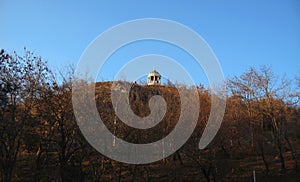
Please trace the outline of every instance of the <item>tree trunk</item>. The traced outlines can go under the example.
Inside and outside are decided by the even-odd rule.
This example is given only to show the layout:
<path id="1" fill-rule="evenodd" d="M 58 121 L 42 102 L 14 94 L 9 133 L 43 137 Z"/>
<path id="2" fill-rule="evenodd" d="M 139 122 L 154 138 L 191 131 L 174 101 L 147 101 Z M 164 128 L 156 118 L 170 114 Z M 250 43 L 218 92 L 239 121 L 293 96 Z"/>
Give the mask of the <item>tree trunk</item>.
<path id="1" fill-rule="evenodd" d="M 203 168 L 202 167 L 202 171 L 207 181 L 208 182 L 210 182 L 210 166 L 209 169 L 207 171 Z"/>
<path id="2" fill-rule="evenodd" d="M 136 181 L 135 180 L 135 177 L 137 169 L 137 165 L 135 163 L 132 175 L 132 182 Z"/>
<path id="3" fill-rule="evenodd" d="M 284 172 L 285 172 L 286 168 L 285 166 L 285 162 L 282 149 L 282 145 L 279 136 L 277 140 L 277 141 L 279 156 L 281 164 L 281 171 Z"/>
<path id="4" fill-rule="evenodd" d="M 266 159 L 265 160 L 264 147 L 264 143 L 262 143 L 260 147 L 262 160 L 263 160 L 266 170 L 266 175 L 270 174 L 269 173 L 269 166 Z"/>
<path id="5" fill-rule="evenodd" d="M 118 181 L 121 182 L 122 174 L 122 165 L 123 164 L 119 163 L 119 168 Z"/>
<path id="6" fill-rule="evenodd" d="M 298 165 L 296 155 L 294 150 L 285 132 L 285 140 L 286 140 L 289 147 L 292 153 L 292 157 L 295 163 L 295 169 L 297 172 L 298 168 Z"/>

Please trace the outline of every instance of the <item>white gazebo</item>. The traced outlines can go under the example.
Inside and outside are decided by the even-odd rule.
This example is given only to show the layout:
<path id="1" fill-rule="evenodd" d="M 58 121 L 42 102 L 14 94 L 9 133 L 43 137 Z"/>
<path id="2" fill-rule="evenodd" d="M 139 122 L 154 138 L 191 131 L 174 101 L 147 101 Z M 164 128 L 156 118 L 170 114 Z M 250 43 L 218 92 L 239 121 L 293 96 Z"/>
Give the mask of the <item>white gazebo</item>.
<path id="1" fill-rule="evenodd" d="M 154 69 L 154 70 L 148 74 L 148 85 L 160 85 L 161 81 L 161 75 L 157 72 L 155 68 Z"/>

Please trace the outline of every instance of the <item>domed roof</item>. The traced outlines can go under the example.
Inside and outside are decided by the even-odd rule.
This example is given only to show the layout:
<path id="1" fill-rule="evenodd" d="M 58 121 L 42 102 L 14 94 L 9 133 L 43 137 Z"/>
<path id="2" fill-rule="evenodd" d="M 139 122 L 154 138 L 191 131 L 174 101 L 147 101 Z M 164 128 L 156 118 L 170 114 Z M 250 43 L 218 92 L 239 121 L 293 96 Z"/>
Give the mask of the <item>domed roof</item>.
<path id="1" fill-rule="evenodd" d="M 148 76 L 156 76 L 161 77 L 161 76 L 155 69 L 149 73 Z"/>

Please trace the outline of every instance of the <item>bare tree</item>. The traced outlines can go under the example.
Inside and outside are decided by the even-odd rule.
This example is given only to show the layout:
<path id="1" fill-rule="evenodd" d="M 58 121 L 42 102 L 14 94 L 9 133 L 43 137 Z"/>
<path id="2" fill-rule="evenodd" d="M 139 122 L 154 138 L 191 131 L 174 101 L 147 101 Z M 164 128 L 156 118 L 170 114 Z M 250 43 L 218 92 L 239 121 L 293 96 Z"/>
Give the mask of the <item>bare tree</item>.
<path id="1" fill-rule="evenodd" d="M 270 126 L 273 141 L 276 146 L 281 164 L 281 170 L 285 171 L 285 160 L 283 154 L 283 147 L 287 141 L 284 136 L 286 136 L 286 128 L 285 126 L 287 121 L 286 117 L 288 113 L 286 111 L 287 106 L 287 102 L 290 98 L 290 81 L 289 81 L 283 77 L 279 78 L 272 72 L 271 68 L 267 66 L 263 66 L 258 70 L 252 68 L 247 72 L 240 76 L 229 80 L 229 86 L 233 95 L 237 95 L 241 97 L 246 108 L 248 114 L 248 118 L 250 122 L 252 139 L 251 146 L 254 147 L 254 133 L 255 126 L 260 126 L 260 133 L 261 135 L 266 127 L 264 124 L 265 123 Z M 261 136 L 257 138 L 258 143 L 260 143 L 261 152 L 264 152 L 263 147 L 264 141 L 261 141 L 264 137 Z M 262 154 L 264 160 L 264 155 Z"/>
<path id="2" fill-rule="evenodd" d="M 86 150 L 85 150 L 86 143 L 82 136 L 78 127 L 76 123 L 75 118 L 72 107 L 71 98 L 71 94 L 72 84 L 74 80 L 73 77 L 73 73 L 74 69 L 70 68 L 70 72 L 64 73 L 60 73 L 61 75 L 62 85 L 54 84 L 53 94 L 46 97 L 45 98 L 43 106 L 43 110 L 49 112 L 43 112 L 44 121 L 48 122 L 45 131 L 48 134 L 45 140 L 44 154 L 46 154 L 50 151 L 55 151 L 58 153 L 58 157 L 60 177 L 62 181 L 68 181 L 71 176 L 77 176 L 77 180 L 83 179 L 82 162 L 85 156 Z M 56 79 L 54 83 L 58 82 L 57 78 L 53 78 Z"/>
<path id="3" fill-rule="evenodd" d="M 1 146 L 0 155 L 1 167 L 2 181 L 11 181 L 13 172 L 22 144 L 25 139 L 25 135 L 29 133 L 26 126 L 30 126 L 34 122 L 31 116 L 34 108 L 35 101 L 40 98 L 43 88 L 47 86 L 47 80 L 49 71 L 45 63 L 41 58 L 36 56 L 25 48 L 25 53 L 22 57 L 16 54 L 10 55 L 6 53 L 2 49 L 0 57 L 1 61 L 0 66 L 1 75 L 0 79 L 1 89 L 1 111 L 0 136 Z"/>

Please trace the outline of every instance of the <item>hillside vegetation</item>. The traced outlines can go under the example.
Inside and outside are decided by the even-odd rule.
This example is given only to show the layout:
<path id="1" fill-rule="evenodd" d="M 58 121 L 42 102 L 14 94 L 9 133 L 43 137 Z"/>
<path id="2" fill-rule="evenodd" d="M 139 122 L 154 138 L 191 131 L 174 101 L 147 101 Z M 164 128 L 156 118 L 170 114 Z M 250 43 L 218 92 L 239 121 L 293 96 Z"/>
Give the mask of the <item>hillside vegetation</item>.
<path id="1" fill-rule="evenodd" d="M 2 50 L 0 56 L 1 87 L 0 100 L 0 181 L 148 181 L 252 181 L 254 170 L 258 181 L 297 181 L 300 177 L 299 167 L 300 153 L 300 133 L 299 80 L 295 83 L 290 80 L 280 78 L 273 73 L 270 67 L 251 68 L 242 75 L 227 80 L 228 93 L 226 110 L 220 130 L 212 142 L 203 150 L 198 150 L 198 144 L 209 117 L 211 105 L 211 91 L 200 84 L 197 89 L 200 100 L 199 117 L 193 134 L 183 147 L 170 156 L 154 163 L 141 165 L 125 164 L 107 158 L 90 146 L 81 133 L 76 123 L 72 103 L 72 85 L 76 80 L 72 75 L 72 69 L 63 73 L 61 79 L 54 75 L 41 58 L 28 51 L 22 56 L 15 54 L 11 55 Z M 133 84 L 129 94 L 130 107 L 136 115 L 143 117 L 150 115 L 149 101 L 152 96 L 161 95 L 167 103 L 167 111 L 161 122 L 152 128 L 145 130 L 138 129 L 128 126 L 117 117 L 111 101 L 111 92 L 112 82 L 97 82 L 95 86 L 95 100 L 100 116 L 107 128 L 119 138 L 132 143 L 148 143 L 156 141 L 166 136 L 174 129 L 180 116 L 180 97 L 175 85 L 163 85 L 153 86 Z M 180 85 L 188 90 L 187 86 Z"/>

